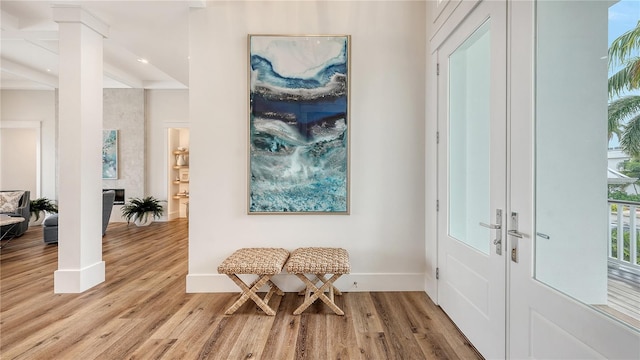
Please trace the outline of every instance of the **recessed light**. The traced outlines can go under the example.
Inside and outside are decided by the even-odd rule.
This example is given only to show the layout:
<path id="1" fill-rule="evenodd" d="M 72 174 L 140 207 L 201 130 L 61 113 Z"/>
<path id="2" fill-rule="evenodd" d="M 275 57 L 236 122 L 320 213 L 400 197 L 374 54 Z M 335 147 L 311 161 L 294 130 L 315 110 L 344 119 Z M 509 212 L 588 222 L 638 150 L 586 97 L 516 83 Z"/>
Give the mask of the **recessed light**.
<path id="1" fill-rule="evenodd" d="M 47 72 L 51 72 L 51 69 L 47 68 L 46 70 Z"/>
<path id="2" fill-rule="evenodd" d="M 146 59 L 142 58 L 138 58 L 137 61 L 143 64 L 147 64 L 150 62 Z"/>

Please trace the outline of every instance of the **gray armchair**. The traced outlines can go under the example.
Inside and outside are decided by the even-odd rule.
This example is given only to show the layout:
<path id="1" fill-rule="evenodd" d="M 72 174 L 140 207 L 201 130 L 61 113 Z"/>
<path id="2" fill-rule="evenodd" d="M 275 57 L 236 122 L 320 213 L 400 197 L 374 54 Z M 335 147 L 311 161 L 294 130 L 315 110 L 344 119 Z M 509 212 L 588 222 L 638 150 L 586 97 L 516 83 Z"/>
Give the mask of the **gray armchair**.
<path id="1" fill-rule="evenodd" d="M 16 237 L 23 235 L 29 227 L 29 222 L 31 214 L 30 211 L 30 191 L 23 191 L 23 195 L 20 200 L 18 208 L 14 212 L 5 214 L 12 216 L 17 216 L 22 217 L 25 219 L 23 222 L 19 223 L 14 226 L 10 226 L 2 227 L 1 231 L 3 235 L 8 230 L 7 236 Z M 19 191 L 23 190 L 6 190 L 0 192 Z"/>
<path id="2" fill-rule="evenodd" d="M 45 243 L 49 244 L 58 242 L 58 214 L 53 214 L 45 219 L 43 223 L 43 239 Z M 102 235 L 104 236 L 107 228 L 112 210 L 115 197 L 115 191 L 112 190 L 103 192 L 102 223 Z"/>
<path id="3" fill-rule="evenodd" d="M 112 211 L 114 203 L 115 197 L 115 191 L 110 190 L 108 191 L 103 191 L 103 197 L 102 220 L 102 235 L 104 236 L 107 228 Z"/>

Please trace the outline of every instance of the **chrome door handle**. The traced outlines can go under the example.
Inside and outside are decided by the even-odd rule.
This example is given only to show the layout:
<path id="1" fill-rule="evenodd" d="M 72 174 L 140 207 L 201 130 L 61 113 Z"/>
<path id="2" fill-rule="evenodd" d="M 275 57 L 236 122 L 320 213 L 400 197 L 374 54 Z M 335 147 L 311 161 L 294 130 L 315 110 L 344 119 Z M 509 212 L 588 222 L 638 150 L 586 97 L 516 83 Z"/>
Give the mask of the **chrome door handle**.
<path id="1" fill-rule="evenodd" d="M 501 229 L 501 225 L 499 224 L 488 224 L 481 222 L 480 221 L 479 225 L 486 228 L 493 229 Z"/>
<path id="2" fill-rule="evenodd" d="M 508 235 L 513 236 L 519 238 L 524 238 L 524 234 L 523 234 L 516 230 L 509 230 L 507 231 Z"/>
<path id="3" fill-rule="evenodd" d="M 483 222 L 479 222 L 479 225 L 486 228 L 496 230 L 501 230 L 502 226 L 502 209 L 496 209 L 496 224 L 488 224 Z M 496 231 L 495 236 L 493 243 L 496 247 L 496 255 L 502 255 L 502 231 Z"/>

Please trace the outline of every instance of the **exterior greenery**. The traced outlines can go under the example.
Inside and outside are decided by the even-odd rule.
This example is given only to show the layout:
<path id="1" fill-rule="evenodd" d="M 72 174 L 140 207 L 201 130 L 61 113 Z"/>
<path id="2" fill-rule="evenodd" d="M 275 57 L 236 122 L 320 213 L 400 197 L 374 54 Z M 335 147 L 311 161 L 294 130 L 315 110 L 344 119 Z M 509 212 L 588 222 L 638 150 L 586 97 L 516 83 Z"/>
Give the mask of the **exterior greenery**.
<path id="1" fill-rule="evenodd" d="M 630 261 L 630 234 L 628 230 L 623 230 L 623 261 Z M 610 256 L 617 257 L 618 249 L 618 228 L 613 228 L 611 234 L 612 246 Z M 636 232 L 637 249 L 640 249 L 640 233 Z M 640 264 L 640 251 L 637 256 L 637 263 Z"/>
<path id="2" fill-rule="evenodd" d="M 149 216 L 153 216 L 154 220 L 162 216 L 164 210 L 161 204 L 162 201 L 157 199 L 152 196 L 142 198 L 130 198 L 128 202 L 121 208 L 122 216 L 126 219 L 129 224 L 132 221 L 139 221 L 143 222 L 147 220 Z"/>
<path id="3" fill-rule="evenodd" d="M 636 26 L 613 41 L 609 49 L 609 68 L 617 67 L 621 68 L 608 79 L 608 90 L 610 102 L 608 108 L 608 136 L 610 140 L 615 133 L 620 140 L 620 145 L 625 153 L 631 156 L 630 160 L 625 161 L 619 165 L 619 170 L 624 174 L 633 178 L 640 178 L 640 95 L 627 94 L 640 89 L 640 33 L 640 20 Z M 610 256 L 617 257 L 618 249 L 622 245 L 623 261 L 630 261 L 630 229 L 623 230 L 622 242 L 619 238 L 618 229 L 614 227 L 611 231 L 611 243 Z M 628 194 L 623 190 L 626 185 L 616 186 L 609 185 L 609 199 L 637 202 L 640 202 L 640 195 L 634 194 Z M 613 212 L 625 210 L 623 206 L 612 205 Z M 640 233 L 636 232 L 637 248 L 640 248 Z M 636 262 L 640 264 L 640 252 Z"/>
<path id="4" fill-rule="evenodd" d="M 608 109 L 608 134 L 609 140 L 615 133 L 619 138 L 622 149 L 632 157 L 640 157 L 640 95 L 627 95 L 617 98 L 626 92 L 640 89 L 640 58 L 638 54 L 640 50 L 640 20 L 635 28 L 628 31 L 613 41 L 608 51 L 610 68 L 617 67 L 622 67 L 608 79 L 608 90 L 610 102 Z"/>
<path id="5" fill-rule="evenodd" d="M 608 198 L 612 200 L 618 200 L 636 202 L 640 203 L 640 195 L 636 194 L 628 194 L 622 190 L 614 188 L 611 186 L 609 191 Z"/>
<path id="6" fill-rule="evenodd" d="M 38 198 L 30 201 L 30 209 L 31 217 L 35 217 L 35 221 L 39 220 L 40 214 L 42 211 L 50 213 L 58 213 L 58 207 L 56 203 L 49 199 L 45 198 Z"/>

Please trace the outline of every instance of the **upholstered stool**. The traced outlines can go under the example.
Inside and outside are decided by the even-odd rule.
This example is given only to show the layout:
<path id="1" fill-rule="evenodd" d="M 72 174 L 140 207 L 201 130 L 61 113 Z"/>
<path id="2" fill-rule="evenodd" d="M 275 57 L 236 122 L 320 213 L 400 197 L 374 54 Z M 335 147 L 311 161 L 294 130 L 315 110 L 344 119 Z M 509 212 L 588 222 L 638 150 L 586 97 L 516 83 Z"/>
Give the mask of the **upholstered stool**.
<path id="1" fill-rule="evenodd" d="M 270 280 L 272 276 L 281 272 L 289 256 L 289 252 L 285 249 L 275 248 L 243 248 L 236 251 L 230 256 L 222 262 L 218 268 L 218 273 L 225 274 L 241 288 L 241 297 L 224 313 L 228 315 L 232 314 L 246 302 L 250 298 L 267 314 L 273 316 L 276 312 L 268 306 L 268 302 L 274 293 L 281 295 L 285 294 Z M 259 276 L 254 282 L 248 285 L 239 278 L 236 274 L 251 274 Z M 263 300 L 257 295 L 257 291 L 265 284 L 269 284 L 270 289 Z"/>
<path id="2" fill-rule="evenodd" d="M 299 315 L 318 299 L 322 300 L 326 304 L 338 315 L 344 315 L 344 312 L 334 303 L 334 295 L 341 295 L 340 291 L 332 284 L 342 275 L 350 273 L 350 268 L 348 252 L 344 249 L 340 248 L 315 248 L 300 248 L 293 251 L 286 265 L 287 272 L 294 274 L 305 283 L 306 287 L 305 294 L 305 301 L 294 311 L 294 315 Z M 332 278 L 326 279 L 326 274 L 333 274 Z M 316 284 L 320 282 L 323 284 L 318 288 Z M 324 294 L 326 292 L 330 293 L 328 297 Z M 305 274 L 309 274 L 313 277 L 310 278 Z"/>

